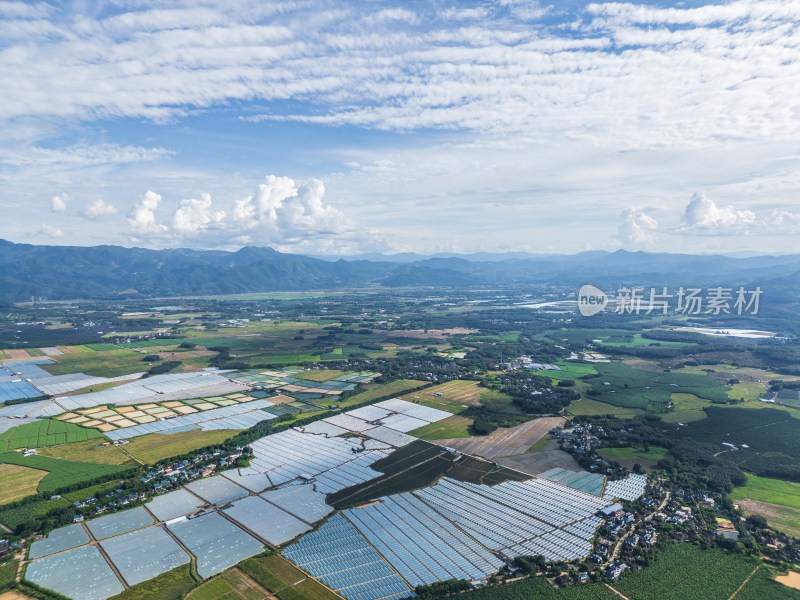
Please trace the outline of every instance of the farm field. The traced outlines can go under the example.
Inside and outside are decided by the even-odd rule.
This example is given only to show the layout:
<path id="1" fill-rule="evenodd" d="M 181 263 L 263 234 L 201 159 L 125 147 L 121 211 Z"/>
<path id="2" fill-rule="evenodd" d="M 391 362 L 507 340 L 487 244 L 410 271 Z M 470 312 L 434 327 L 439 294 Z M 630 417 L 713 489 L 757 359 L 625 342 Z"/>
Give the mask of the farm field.
<path id="1" fill-rule="evenodd" d="M 747 498 L 754 500 L 773 503 L 800 510 L 800 484 L 791 482 L 757 476 L 752 474 L 747 474 L 747 485 L 734 488 L 731 497 L 735 501 Z"/>
<path id="2" fill-rule="evenodd" d="M 597 453 L 605 459 L 616 461 L 629 470 L 632 469 L 635 463 L 639 463 L 648 471 L 656 468 L 657 462 L 665 457 L 667 452 L 666 448 L 653 447 L 647 452 L 633 448 L 609 448 L 600 448 Z"/>
<path id="3" fill-rule="evenodd" d="M 556 365 L 560 367 L 561 371 L 533 371 L 534 374 L 546 376 L 557 381 L 569 379 L 577 379 L 583 376 L 596 374 L 597 370 L 591 364 L 574 361 L 559 360 Z"/>
<path id="4" fill-rule="evenodd" d="M 560 417 L 545 417 L 547 418 L 534 419 L 511 428 L 499 428 L 487 436 L 476 436 L 463 439 L 440 439 L 436 444 L 451 447 L 466 453 L 483 457 L 491 460 L 503 457 L 524 454 L 553 428 L 564 424 L 564 419 Z"/>
<path id="5" fill-rule="evenodd" d="M 47 475 L 46 471 L 16 465 L 0 464 L 0 505 L 15 501 L 29 495 L 35 494 L 41 479 Z"/>
<path id="6" fill-rule="evenodd" d="M 147 371 L 149 367 L 147 363 L 142 362 L 142 355 L 126 348 L 111 350 L 85 353 L 67 354 L 51 357 L 57 362 L 43 365 L 42 368 L 53 375 L 61 375 L 82 372 L 88 375 L 103 377 L 115 377 L 128 374 Z"/>
<path id="7" fill-rule="evenodd" d="M 674 409 L 662 415 L 662 420 L 667 423 L 688 423 L 704 419 L 706 418 L 705 408 L 712 404 L 708 401 L 690 393 L 673 393 L 670 397 Z"/>
<path id="8" fill-rule="evenodd" d="M 6 561 L 5 564 L 0 565 L 0 590 L 4 589 L 8 586 L 13 583 L 18 561 L 14 559 Z M 0 598 L 7 595 L 0 592 Z M 15 592 L 8 592 L 12 594 Z"/>
<path id="9" fill-rule="evenodd" d="M 409 392 L 409 390 L 417 389 L 427 384 L 428 382 L 414 380 L 402 379 L 385 384 L 381 384 L 354 395 L 341 403 L 340 406 L 344 408 L 365 402 L 388 396 L 400 395 Z"/>
<path id="10" fill-rule="evenodd" d="M 623 407 L 645 409 L 657 411 L 670 402 L 671 393 L 692 393 L 701 398 L 725 404 L 729 400 L 722 386 L 712 378 L 701 375 L 666 372 L 660 373 L 635 369 L 620 363 L 597 363 L 598 374 L 586 380 L 591 386 L 587 394 L 592 399 Z"/>
<path id="11" fill-rule="evenodd" d="M 277 592 L 286 587 L 294 585 L 306 579 L 306 575 L 281 556 L 277 555 L 259 556 L 247 559 L 238 566 L 242 571 L 266 589 L 272 592 Z"/>
<path id="12" fill-rule="evenodd" d="M 103 434 L 94 429 L 87 429 L 71 423 L 50 419 L 44 419 L 16 427 L 0 435 L 0 453 L 21 448 L 38 448 L 88 440 L 97 439 L 99 444 L 102 440 Z"/>
<path id="13" fill-rule="evenodd" d="M 139 600 L 143 598 L 150 600 L 181 600 L 187 592 L 197 585 L 197 581 L 193 578 L 189 565 L 184 565 L 150 580 L 140 583 L 114 596 L 109 600 Z"/>
<path id="14" fill-rule="evenodd" d="M 235 435 L 239 431 L 231 430 L 218 430 L 208 431 L 194 430 L 186 432 L 175 433 L 166 435 L 157 433 L 136 437 L 123 447 L 125 451 L 140 461 L 146 464 L 151 464 L 173 456 L 177 456 L 196 449 L 217 444 Z"/>
<path id="15" fill-rule="evenodd" d="M 620 418 L 630 418 L 637 415 L 642 414 L 647 411 L 641 409 L 616 406 L 603 402 L 589 398 L 584 395 L 579 400 L 572 402 L 566 410 L 567 413 L 574 416 L 595 415 L 606 415 L 611 414 Z"/>
<path id="16" fill-rule="evenodd" d="M 469 427 L 474 421 L 468 418 L 457 415 L 453 415 L 442 420 L 419 428 L 410 432 L 408 434 L 423 440 L 435 440 L 470 437 Z"/>
<path id="17" fill-rule="evenodd" d="M 0 592 L 0 600 L 33 600 L 32 597 L 24 595 L 17 591 L 11 590 L 12 591 Z"/>
<path id="18" fill-rule="evenodd" d="M 748 499 L 742 499 L 735 502 L 742 508 L 746 515 L 757 514 L 766 518 L 770 527 L 794 536 L 800 536 L 800 509 L 796 509 L 773 503 Z"/>
<path id="19" fill-rule="evenodd" d="M 43 448 L 39 449 L 39 456 L 81 462 L 120 465 L 132 459 L 118 447 L 110 444 L 106 446 L 100 445 L 103 440 L 90 440 Z"/>
<path id="20" fill-rule="evenodd" d="M 25 457 L 21 453 L 12 452 L 0 453 L 0 464 L 14 464 L 48 471 L 47 475 L 39 482 L 38 491 L 47 492 L 66 486 L 91 480 L 108 474 L 125 470 L 127 467 L 116 465 L 99 464 L 55 459 L 36 455 Z"/>
<path id="21" fill-rule="evenodd" d="M 746 579 L 754 569 L 757 563 L 740 555 L 730 554 L 718 549 L 702 550 L 695 546 L 687 544 L 674 544 L 666 549 L 656 562 L 644 570 L 626 574 L 612 586 L 627 596 L 641 600 L 684 600 L 688 598 L 710 600 L 727 600 Z"/>
<path id="22" fill-rule="evenodd" d="M 488 391 L 484 388 L 480 388 L 477 381 L 461 380 L 455 380 L 414 392 L 403 395 L 401 399 L 454 413 L 458 413 L 471 406 L 478 405 L 481 399 L 481 392 Z"/>
<path id="23" fill-rule="evenodd" d="M 741 382 L 732 385 L 730 390 L 726 391 L 727 396 L 732 399 L 750 401 L 756 400 L 762 396 L 766 391 L 767 387 L 763 384 L 758 382 Z"/>
<path id="24" fill-rule="evenodd" d="M 800 590 L 790 588 L 786 585 L 779 583 L 773 579 L 768 569 L 762 566 L 751 578 L 739 592 L 735 597 L 735 600 L 761 600 L 765 599 L 774 600 L 800 600 Z"/>
<path id="25" fill-rule="evenodd" d="M 266 591 L 248 576 L 238 569 L 234 568 L 227 571 L 203 584 L 189 593 L 185 600 L 262 600 L 267 597 Z"/>

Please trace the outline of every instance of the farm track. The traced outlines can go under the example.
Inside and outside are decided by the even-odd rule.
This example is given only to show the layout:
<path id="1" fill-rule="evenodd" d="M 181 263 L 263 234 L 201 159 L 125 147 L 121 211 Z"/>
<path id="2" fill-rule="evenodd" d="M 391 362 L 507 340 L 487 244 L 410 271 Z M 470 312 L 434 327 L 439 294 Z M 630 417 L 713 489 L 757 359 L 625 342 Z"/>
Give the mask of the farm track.
<path id="1" fill-rule="evenodd" d="M 727 600 L 733 600 L 755 574 L 761 566 L 759 563 L 754 569 L 742 583 L 734 592 Z"/>
<path id="2" fill-rule="evenodd" d="M 499 458 L 523 454 L 538 441 L 551 429 L 562 424 L 565 420 L 560 417 L 548 417 L 533 420 L 511 428 L 501 428 L 487 436 L 438 440 L 431 442 L 440 446 L 450 447 L 465 453 L 483 457 L 491 460 Z"/>

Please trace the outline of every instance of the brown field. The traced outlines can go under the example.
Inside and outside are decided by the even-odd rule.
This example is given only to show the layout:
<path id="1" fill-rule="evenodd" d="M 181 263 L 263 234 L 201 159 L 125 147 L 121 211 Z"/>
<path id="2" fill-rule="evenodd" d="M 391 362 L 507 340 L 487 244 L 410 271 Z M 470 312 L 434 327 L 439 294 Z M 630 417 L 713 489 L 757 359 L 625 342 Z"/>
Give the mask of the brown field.
<path id="1" fill-rule="evenodd" d="M 129 454 L 144 463 L 151 464 L 170 457 L 180 455 L 207 446 L 219 443 L 239 432 L 232 430 L 206 431 L 198 430 L 164 435 L 157 433 L 141 436 L 133 439 L 123 447 Z"/>
<path id="2" fill-rule="evenodd" d="M 764 516 L 767 520 L 770 527 L 778 530 L 793 536 L 800 536 L 800 509 L 793 508 L 771 503 L 753 500 L 746 498 L 736 502 L 744 511 L 746 515 L 757 514 Z"/>
<path id="3" fill-rule="evenodd" d="M 523 454 L 547 434 L 550 429 L 563 424 L 565 420 L 560 417 L 546 417 L 532 420 L 511 428 L 499 428 L 487 436 L 477 436 L 469 438 L 443 439 L 432 442 L 441 446 L 451 447 L 466 453 L 479 456 L 493 460 L 499 458 Z"/>
<path id="4" fill-rule="evenodd" d="M 650 360 L 638 358 L 631 358 L 629 359 L 625 359 L 621 362 L 633 368 L 649 371 L 662 372 L 663 370 L 657 361 Z"/>
<path id="5" fill-rule="evenodd" d="M 27 360 L 33 357 L 25 350 L 19 349 L 10 349 L 5 351 L 8 357 L 6 360 L 14 361 L 19 360 Z"/>
<path id="6" fill-rule="evenodd" d="M 445 339 L 453 335 L 462 335 L 474 333 L 478 330 L 462 328 L 452 328 L 448 329 L 438 330 L 433 329 L 427 330 L 418 329 L 412 330 L 394 330 L 390 331 L 382 330 L 373 330 L 373 333 L 390 337 L 397 337 L 419 339 Z"/>
<path id="7" fill-rule="evenodd" d="M 561 450 L 555 441 L 551 440 L 541 450 L 513 456 L 499 458 L 495 461 L 501 465 L 531 475 L 536 475 L 557 467 L 575 471 L 584 470 L 569 453 Z"/>
<path id="8" fill-rule="evenodd" d="M 344 374 L 346 373 L 346 371 L 338 370 L 328 370 L 324 369 L 322 370 L 307 370 L 297 374 L 297 378 L 311 381 L 324 382 Z"/>
<path id="9" fill-rule="evenodd" d="M 459 412 L 471 405 L 475 406 L 480 404 L 481 392 L 484 388 L 478 388 L 478 381 L 456 380 L 400 396 L 404 400 L 455 413 Z M 438 392 L 442 396 L 435 396 Z"/>
<path id="10" fill-rule="evenodd" d="M 0 505 L 17 500 L 36 493 L 39 482 L 49 473 L 46 471 L 21 466 L 6 464 L 0 465 Z"/>
<path id="11" fill-rule="evenodd" d="M 32 598 L 28 596 L 24 595 L 17 591 L 8 591 L 0 593 L 0 600 L 32 600 Z"/>

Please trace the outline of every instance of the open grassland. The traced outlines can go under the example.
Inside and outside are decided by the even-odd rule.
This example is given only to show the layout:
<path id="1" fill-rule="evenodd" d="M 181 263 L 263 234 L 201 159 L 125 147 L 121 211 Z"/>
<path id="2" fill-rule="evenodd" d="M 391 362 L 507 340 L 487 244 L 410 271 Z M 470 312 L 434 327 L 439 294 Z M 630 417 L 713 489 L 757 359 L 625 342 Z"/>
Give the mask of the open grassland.
<path id="1" fill-rule="evenodd" d="M 36 493 L 40 481 L 47 475 L 46 471 L 31 468 L 17 465 L 0 464 L 0 505 L 15 501 L 25 497 Z"/>
<path id="2" fill-rule="evenodd" d="M 62 460 L 36 455 L 25 457 L 20 453 L 12 452 L 6 453 L 0 453 L 0 464 L 13 464 L 48 471 L 47 475 L 39 482 L 38 491 L 47 492 L 70 485 L 84 482 L 124 470 L 128 467 L 117 465 L 100 464 Z"/>
<path id="3" fill-rule="evenodd" d="M 617 347 L 636 348 L 650 346 L 682 347 L 689 346 L 696 346 L 696 344 L 688 342 L 656 340 L 643 337 L 641 333 L 636 333 L 631 336 L 625 336 L 628 338 L 620 341 L 618 337 L 610 337 L 606 339 L 600 338 L 603 339 L 602 344 L 611 347 Z"/>
<path id="4" fill-rule="evenodd" d="M 617 462 L 627 469 L 632 469 L 634 464 L 639 463 L 649 471 L 655 469 L 657 462 L 665 457 L 667 452 L 666 448 L 652 447 L 648 452 L 634 448 L 602 448 L 597 451 L 604 459 Z"/>
<path id="5" fill-rule="evenodd" d="M 736 501 L 746 498 L 758 501 L 769 502 L 800 510 L 800 484 L 757 476 L 752 474 L 747 474 L 747 485 L 734 488 L 731 498 Z"/>
<path id="6" fill-rule="evenodd" d="M 90 440 L 102 441 L 103 435 L 97 430 L 84 428 L 74 424 L 52 419 L 44 419 L 16 427 L 0 435 L 0 452 L 25 448 L 37 448 Z"/>
<path id="7" fill-rule="evenodd" d="M 454 413 L 459 413 L 470 406 L 479 405 L 481 393 L 486 388 L 480 388 L 477 381 L 461 380 L 455 380 L 403 395 L 401 399 Z"/>
<path id="8" fill-rule="evenodd" d="M 662 420 L 667 423 L 687 423 L 697 421 L 706 418 L 705 408 L 711 405 L 709 401 L 698 397 L 690 393 L 673 393 L 670 397 L 672 403 L 673 409 L 662 415 Z"/>
<path id="9" fill-rule="evenodd" d="M 695 546 L 687 544 L 673 544 L 653 564 L 642 570 L 624 575 L 613 587 L 629 597 L 643 600 L 727 600 L 747 578 L 758 564 L 754 560 L 735 554 L 730 554 L 719 549 L 702 550 Z"/>
<path id="10" fill-rule="evenodd" d="M 157 433 L 136 437 L 123 447 L 127 453 L 146 464 L 152 464 L 169 457 L 176 456 L 207 446 L 218 444 L 239 432 L 232 430 L 205 431 L 197 430 L 164 435 Z"/>
<path id="11" fill-rule="evenodd" d="M 770 527 L 796 537 L 800 537 L 800 509 L 790 508 L 781 505 L 768 502 L 758 501 L 747 499 L 743 499 L 735 502 L 742 508 L 746 515 L 757 514 L 766 518 Z"/>
<path id="12" fill-rule="evenodd" d="M 142 355 L 127 349 L 111 350 L 87 353 L 64 354 L 52 358 L 58 362 L 42 365 L 43 369 L 54 375 L 61 375 L 82 372 L 88 375 L 100 377 L 115 377 L 145 371 L 149 368 L 148 363 L 142 362 Z"/>
<path id="13" fill-rule="evenodd" d="M 596 374 L 597 370 L 591 364 L 573 361 L 560 360 L 555 364 L 562 370 L 558 371 L 547 370 L 541 371 L 533 371 L 532 373 L 538 375 L 546 376 L 556 381 L 571 379 L 577 379 L 583 376 Z"/>
<path id="14" fill-rule="evenodd" d="M 188 592 L 197 585 L 197 581 L 193 578 L 189 565 L 184 565 L 157 577 L 136 585 L 111 598 L 110 600 L 179 600 L 185 597 Z"/>
<path id="15" fill-rule="evenodd" d="M 325 382 L 329 380 L 345 374 L 348 371 L 338 370 L 323 369 L 321 370 L 305 370 L 299 375 L 305 380 L 320 382 Z"/>
<path id="16" fill-rule="evenodd" d="M 578 400 L 573 402 L 566 410 L 567 413 L 574 416 L 597 415 L 613 415 L 620 418 L 629 418 L 644 413 L 644 410 L 633 408 L 616 406 L 586 397 L 582 397 Z"/>
<path id="17" fill-rule="evenodd" d="M 235 568 L 226 571 L 195 589 L 187 596 L 187 600 L 262 600 L 268 596 L 265 589 L 241 571 Z"/>
<path id="18" fill-rule="evenodd" d="M 757 382 L 742 382 L 731 385 L 731 389 L 726 391 L 727 396 L 732 399 L 749 401 L 756 400 L 762 396 L 766 392 L 767 388 L 764 384 Z"/>
<path id="19" fill-rule="evenodd" d="M 470 436 L 469 428 L 474 420 L 456 415 L 454 415 L 445 419 L 419 428 L 413 431 L 408 434 L 423 440 L 436 440 L 454 438 L 465 438 Z"/>
<path id="20" fill-rule="evenodd" d="M 105 446 L 101 444 L 102 440 L 86 440 L 88 441 L 77 442 L 44 448 L 40 449 L 39 455 L 52 458 L 74 461 L 105 464 L 119 465 L 130 461 L 130 457 L 123 452 L 119 447 L 110 444 Z"/>
<path id="21" fill-rule="evenodd" d="M 339 404 L 344 408 L 357 404 L 371 401 L 379 398 L 397 396 L 419 388 L 427 384 L 429 382 L 405 379 L 401 379 L 385 384 L 376 385 L 359 393 L 352 396 Z"/>

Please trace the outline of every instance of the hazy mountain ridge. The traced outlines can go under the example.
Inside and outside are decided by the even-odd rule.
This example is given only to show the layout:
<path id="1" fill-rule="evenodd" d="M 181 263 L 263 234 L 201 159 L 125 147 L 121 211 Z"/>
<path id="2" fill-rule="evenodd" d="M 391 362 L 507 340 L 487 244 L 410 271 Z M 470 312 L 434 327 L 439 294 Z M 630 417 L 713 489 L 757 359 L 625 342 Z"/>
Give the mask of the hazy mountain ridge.
<path id="1" fill-rule="evenodd" d="M 155 250 L 114 246 L 77 247 L 18 244 L 0 240 L 0 299 L 8 301 L 28 300 L 32 296 L 45 299 L 112 298 L 121 295 L 202 295 L 266 291 L 356 287 L 371 285 L 396 286 L 442 285 L 457 286 L 550 283 L 577 285 L 588 282 L 607 287 L 618 285 L 666 286 L 719 285 L 774 285 L 794 289 L 800 285 L 800 255 L 735 257 L 723 256 L 591 251 L 572 255 L 488 255 L 440 256 L 400 262 L 338 258 L 334 261 L 299 255 L 281 253 L 269 247 L 246 247 L 234 252 L 181 249 Z"/>

